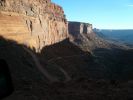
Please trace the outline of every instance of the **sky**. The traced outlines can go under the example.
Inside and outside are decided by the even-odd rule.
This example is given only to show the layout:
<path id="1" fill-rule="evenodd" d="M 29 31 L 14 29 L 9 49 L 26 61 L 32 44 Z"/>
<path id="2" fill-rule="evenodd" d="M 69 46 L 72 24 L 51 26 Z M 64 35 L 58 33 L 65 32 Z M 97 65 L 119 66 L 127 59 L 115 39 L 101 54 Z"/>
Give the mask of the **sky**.
<path id="1" fill-rule="evenodd" d="M 73 21 L 84 22 L 93 24 L 93 28 L 106 29 L 133 29 L 133 0 L 53 0 L 51 1 L 62 6 L 65 12 L 66 17 L 68 21 Z"/>

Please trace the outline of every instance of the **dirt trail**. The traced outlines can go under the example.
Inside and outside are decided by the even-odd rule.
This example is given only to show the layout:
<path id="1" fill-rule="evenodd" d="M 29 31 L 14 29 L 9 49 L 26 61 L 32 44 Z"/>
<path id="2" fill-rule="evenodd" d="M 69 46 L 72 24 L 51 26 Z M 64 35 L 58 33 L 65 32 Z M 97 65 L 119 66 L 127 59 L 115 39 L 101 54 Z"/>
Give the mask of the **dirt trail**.
<path id="1" fill-rule="evenodd" d="M 64 59 L 68 58 L 66 59 L 70 58 L 82 56 L 86 56 L 86 54 L 81 54 L 79 55 L 74 55 L 61 57 L 53 58 L 49 60 L 48 59 L 48 63 L 52 62 L 53 61 Z M 64 75 L 66 79 L 65 82 L 72 80 L 71 79 L 71 78 L 68 74 L 63 68 L 59 67 L 59 69 Z"/>
<path id="2" fill-rule="evenodd" d="M 71 78 L 68 74 L 63 68 L 59 67 L 59 69 L 64 75 L 66 79 L 65 78 L 65 82 L 67 82 L 71 80 Z"/>
<path id="3" fill-rule="evenodd" d="M 50 62 L 62 59 L 70 58 L 82 56 L 86 56 L 86 54 L 82 54 L 78 55 L 74 55 L 61 57 L 53 58 L 47 61 Z"/>
<path id="4" fill-rule="evenodd" d="M 32 57 L 36 65 L 40 72 L 42 72 L 43 75 L 51 82 L 55 82 L 60 81 L 58 79 L 50 75 L 45 68 L 41 65 L 39 61 L 33 52 L 28 49 L 24 47 L 23 47 L 25 51 L 27 51 Z M 63 68 L 59 67 L 59 69 L 64 75 L 66 79 L 65 78 L 65 82 L 72 80 L 71 79 L 71 78 L 68 74 Z"/>
<path id="5" fill-rule="evenodd" d="M 30 54 L 34 61 L 37 67 L 42 74 L 51 82 L 57 82 L 58 80 L 58 79 L 50 75 L 44 67 L 42 66 L 34 53 L 25 47 L 23 47 L 25 51 L 26 51 Z"/>

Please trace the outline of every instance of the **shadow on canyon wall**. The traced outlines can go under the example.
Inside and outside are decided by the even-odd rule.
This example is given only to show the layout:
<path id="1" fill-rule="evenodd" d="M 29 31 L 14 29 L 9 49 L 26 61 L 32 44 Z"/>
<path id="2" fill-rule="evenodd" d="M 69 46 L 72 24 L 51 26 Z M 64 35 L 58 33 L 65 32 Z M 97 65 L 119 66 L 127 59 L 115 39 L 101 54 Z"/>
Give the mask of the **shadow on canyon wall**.
<path id="1" fill-rule="evenodd" d="M 114 48 L 110 49 L 100 48 L 99 49 L 95 49 L 93 52 L 95 56 L 94 57 L 94 58 L 96 62 L 97 63 L 102 66 L 103 66 L 105 71 L 106 71 L 105 76 L 108 79 L 124 80 L 132 80 L 133 78 L 133 73 L 132 75 L 133 67 L 133 49 L 125 50 L 127 49 Z"/>
<path id="2" fill-rule="evenodd" d="M 5 60 L 0 60 L 0 98 L 2 98 L 9 95 L 13 92 L 13 87 L 10 73 L 8 66 Z"/>
<path id="3" fill-rule="evenodd" d="M 37 53 L 29 48 L 23 45 L 17 44 L 16 42 L 9 40 L 5 39 L 2 37 L 0 37 L 0 59 L 4 59 L 7 63 L 9 67 L 10 72 L 8 76 L 12 78 L 12 82 L 14 87 L 14 91 L 12 95 L 6 98 L 5 100 L 17 100 L 18 97 L 21 100 L 36 100 L 38 99 L 43 100 L 44 98 L 48 100 L 53 100 L 54 97 L 56 99 L 54 100 L 59 100 L 63 99 L 65 100 L 69 98 L 71 100 L 75 99 L 80 100 L 85 100 L 89 98 L 86 93 L 92 92 L 93 93 L 94 92 L 94 95 L 91 95 L 90 98 L 94 97 L 95 98 L 101 97 L 99 98 L 105 97 L 102 95 L 95 95 L 96 91 L 92 90 L 97 90 L 101 89 L 102 93 L 106 93 L 105 89 L 106 85 L 110 86 L 110 84 L 116 84 L 115 80 L 120 80 L 124 81 L 131 80 L 133 79 L 133 73 L 132 75 L 133 67 L 132 69 L 133 63 L 133 50 L 125 50 L 117 48 L 107 49 L 103 48 L 95 49 L 92 54 L 83 51 L 79 48 L 73 44 L 67 39 L 59 43 L 53 44 L 54 45 L 44 47 L 40 53 Z M 58 82 L 53 83 L 49 83 L 47 78 L 43 72 L 37 67 L 38 65 L 35 60 L 34 57 L 40 62 L 38 62 L 51 76 L 55 76 L 61 84 L 58 84 Z M 107 80 L 107 82 L 97 83 L 97 81 L 102 79 Z M 105 88 L 98 87 L 96 86 L 99 84 L 103 86 Z M 124 92 L 120 92 L 120 94 L 115 94 L 115 98 L 116 97 Z M 110 95 L 115 91 L 107 93 Z M 26 51 L 28 49 L 31 53 L 30 53 Z M 86 91 L 82 93 L 80 91 Z M 67 79 L 70 81 L 65 81 Z M 32 56 L 33 52 L 34 56 Z M 0 67 L 4 67 L 2 66 L 0 65 Z M 72 97 L 69 95 L 73 95 Z M 101 93 L 100 90 L 99 93 Z M 7 76 L 6 72 L 5 73 Z M 91 80 L 93 81 L 88 81 Z M 91 88 L 90 90 L 88 89 Z M 106 97 L 109 98 L 111 97 Z M 98 99 L 93 99 L 96 100 Z M 127 99 L 122 99 L 125 100 Z"/>
<path id="4" fill-rule="evenodd" d="M 44 67 L 51 76 L 55 76 L 60 81 L 65 81 L 65 78 L 68 78 L 67 75 L 69 76 L 70 73 L 70 78 L 69 80 L 71 80 L 71 76 L 76 77 L 80 76 L 79 74 L 81 73 L 79 68 L 78 67 L 74 68 L 77 65 L 76 63 L 80 61 L 81 59 L 81 65 L 82 63 L 82 58 L 77 56 L 81 56 L 84 54 L 88 56 L 88 55 L 89 54 L 85 53 L 77 47 L 72 44 L 67 40 L 65 40 L 60 43 L 55 44 L 52 46 L 45 47 L 41 52 L 42 53 L 36 53 L 35 50 L 31 50 L 31 49 L 14 41 L 5 39 L 6 38 L 0 37 L 0 59 L 1 59 L 5 60 L 8 65 L 10 72 L 8 76 L 12 78 L 12 82 L 14 87 L 13 98 L 15 97 L 16 98 L 20 96 L 19 93 L 19 91 L 21 95 L 22 90 L 25 94 L 28 93 L 32 95 L 32 94 L 36 94 L 40 95 L 40 93 L 37 93 L 37 89 L 39 91 L 47 91 L 46 86 L 50 83 L 47 81 L 49 81 L 45 75 L 38 67 L 34 58 L 35 57 L 37 58 L 41 66 Z M 66 59 L 72 58 L 70 56 L 74 57 L 75 59 L 78 58 L 78 60 L 75 60 L 76 62 L 71 61 L 71 62 L 69 66 L 67 65 L 65 65 L 64 61 L 62 62 L 52 62 L 58 60 L 58 57 L 62 57 L 60 58 L 63 59 L 64 55 Z M 24 100 L 25 100 L 24 97 L 25 97 L 23 93 L 22 92 L 21 99 Z M 3 70 L 5 66 L 0 65 L 2 68 Z M 5 95 L 8 95 L 8 91 L 6 91 Z M 67 66 L 69 67 L 65 69 L 64 67 Z M 64 65 L 66 66 L 61 66 L 63 67 L 62 68 L 59 66 Z M 3 74 L 7 75 L 6 72 Z M 12 85 L 10 84 L 7 87 Z M 29 51 L 31 52 L 33 53 L 29 53 Z M 82 74 L 86 74 L 84 73 L 82 72 Z M 72 65 L 71 65 L 72 63 L 74 64 Z M 1 98 L 3 96 L 2 94 Z M 8 99 L 11 100 L 11 99 L 12 98 Z M 31 55 L 34 54 L 33 56 Z M 57 64 L 59 63 L 60 65 Z M 74 65 L 75 65 L 74 67 L 73 66 Z"/>

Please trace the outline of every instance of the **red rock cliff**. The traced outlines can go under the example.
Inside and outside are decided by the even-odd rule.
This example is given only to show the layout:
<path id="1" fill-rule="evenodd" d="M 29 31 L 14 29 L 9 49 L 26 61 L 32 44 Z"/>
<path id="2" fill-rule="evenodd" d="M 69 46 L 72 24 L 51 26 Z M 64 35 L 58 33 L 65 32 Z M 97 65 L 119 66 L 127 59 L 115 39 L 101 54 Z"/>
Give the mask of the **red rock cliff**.
<path id="1" fill-rule="evenodd" d="M 59 6 L 53 3 L 52 4 L 50 0 L 0 0 L 0 36 L 2 36 L 8 39 L 14 40 L 18 42 L 26 45 L 32 48 L 34 47 L 36 50 L 37 51 L 41 50 L 42 47 L 56 43 L 68 37 L 67 26 L 67 22 L 64 13 L 63 9 Z"/>
<path id="2" fill-rule="evenodd" d="M 92 24 L 81 22 L 70 22 L 68 23 L 69 37 L 71 42 L 72 42 L 81 48 L 82 50 L 91 52 L 93 50 L 96 48 L 108 48 L 109 46 L 110 45 L 106 42 L 108 41 L 106 41 L 97 35 L 93 30 Z"/>

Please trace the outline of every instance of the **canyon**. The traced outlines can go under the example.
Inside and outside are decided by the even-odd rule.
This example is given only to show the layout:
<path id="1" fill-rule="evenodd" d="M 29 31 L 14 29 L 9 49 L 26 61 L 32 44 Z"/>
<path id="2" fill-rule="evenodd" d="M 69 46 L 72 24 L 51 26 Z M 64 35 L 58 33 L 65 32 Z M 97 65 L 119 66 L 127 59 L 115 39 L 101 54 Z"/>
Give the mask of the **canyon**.
<path id="1" fill-rule="evenodd" d="M 57 100 L 89 100 L 87 99 L 96 100 L 118 100 L 118 98 L 121 100 L 132 100 L 132 87 L 133 83 L 132 79 L 133 63 L 133 49 L 123 45 L 115 44 L 105 39 L 94 31 L 92 24 L 83 22 L 79 22 L 67 21 L 65 14 L 62 7 L 54 3 L 50 0 L 0 0 L 0 59 L 4 59 L 7 63 L 6 66 L 0 63 L 1 70 L 5 72 L 0 71 L 0 86 L 2 85 L 5 87 L 0 87 L 0 92 L 1 94 L 1 88 L 6 91 L 11 93 L 4 96 L 3 100 Z M 6 84 L 3 84 L 4 74 L 8 72 L 9 79 L 8 81 L 4 81 Z M 9 82 L 9 86 L 6 87 L 7 82 Z M 6 72 L 5 70 L 8 70 L 7 66 L 10 70 Z M 11 87 L 10 91 L 7 91 Z"/>

